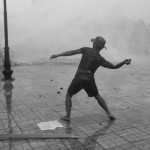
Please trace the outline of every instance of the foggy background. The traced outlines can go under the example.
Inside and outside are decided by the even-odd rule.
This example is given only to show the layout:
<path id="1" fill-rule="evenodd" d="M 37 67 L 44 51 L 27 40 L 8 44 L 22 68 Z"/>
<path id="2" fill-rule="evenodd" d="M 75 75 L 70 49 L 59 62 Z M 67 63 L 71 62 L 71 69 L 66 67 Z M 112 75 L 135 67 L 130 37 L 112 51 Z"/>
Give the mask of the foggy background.
<path id="1" fill-rule="evenodd" d="M 115 60 L 113 59 L 121 60 L 127 57 L 131 57 L 139 55 L 148 55 L 150 52 L 150 0 L 75 0 L 7 0 L 8 24 L 9 45 L 10 49 L 14 54 L 13 58 L 15 61 L 26 62 L 31 62 L 40 59 L 48 59 L 53 54 L 55 54 L 69 50 L 72 50 L 87 46 L 92 46 L 90 39 L 98 35 L 103 36 L 106 40 L 106 44 L 107 50 L 102 50 L 102 55 L 106 57 L 109 60 Z M 1 0 L 0 3 L 0 44 L 3 49 L 4 46 L 3 5 L 3 1 Z"/>

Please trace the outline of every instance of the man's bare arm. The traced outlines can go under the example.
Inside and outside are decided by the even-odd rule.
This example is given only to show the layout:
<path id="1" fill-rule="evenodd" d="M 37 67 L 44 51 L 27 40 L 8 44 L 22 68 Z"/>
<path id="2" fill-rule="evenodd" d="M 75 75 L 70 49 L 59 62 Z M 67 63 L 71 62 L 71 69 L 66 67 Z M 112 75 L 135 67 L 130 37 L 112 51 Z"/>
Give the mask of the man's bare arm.
<path id="1" fill-rule="evenodd" d="M 70 56 L 78 54 L 81 54 L 80 49 L 76 49 L 76 50 L 67 51 L 59 54 L 53 55 L 49 58 L 52 59 L 62 56 Z"/>
<path id="2" fill-rule="evenodd" d="M 125 59 L 125 60 L 115 65 L 107 61 L 104 63 L 103 67 L 105 67 L 111 69 L 117 69 L 123 66 L 124 64 L 129 65 L 131 63 L 131 59 Z"/>

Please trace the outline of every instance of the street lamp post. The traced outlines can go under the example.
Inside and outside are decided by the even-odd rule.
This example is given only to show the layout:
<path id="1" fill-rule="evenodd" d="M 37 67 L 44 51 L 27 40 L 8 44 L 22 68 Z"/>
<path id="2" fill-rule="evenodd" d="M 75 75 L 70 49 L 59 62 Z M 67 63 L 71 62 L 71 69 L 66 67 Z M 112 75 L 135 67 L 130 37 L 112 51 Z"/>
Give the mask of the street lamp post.
<path id="1" fill-rule="evenodd" d="M 4 28 L 5 40 L 4 55 L 4 71 L 3 69 L 4 78 L 5 80 L 10 79 L 12 79 L 11 74 L 12 76 L 13 71 L 11 70 L 11 66 L 9 53 L 8 38 L 8 34 L 7 19 L 7 11 L 6 0 L 3 0 L 4 6 Z"/>

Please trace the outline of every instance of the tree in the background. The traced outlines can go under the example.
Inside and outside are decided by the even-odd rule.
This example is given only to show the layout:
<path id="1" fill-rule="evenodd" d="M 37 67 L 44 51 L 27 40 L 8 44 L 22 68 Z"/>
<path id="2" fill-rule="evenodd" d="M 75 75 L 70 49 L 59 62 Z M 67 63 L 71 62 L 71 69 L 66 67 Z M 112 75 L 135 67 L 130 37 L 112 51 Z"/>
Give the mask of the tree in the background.
<path id="1" fill-rule="evenodd" d="M 142 19 L 136 22 L 131 20 L 125 19 L 123 20 L 119 20 L 115 22 L 114 21 L 114 25 L 111 24 L 111 26 L 107 32 L 108 32 L 110 38 L 111 44 L 111 46 L 117 49 L 123 50 L 127 50 L 134 53 L 148 53 L 150 50 L 150 24 L 147 25 Z"/>
<path id="2" fill-rule="evenodd" d="M 148 52 L 150 48 L 150 37 L 149 39 L 150 30 L 146 24 L 143 20 L 139 20 L 136 24 L 133 30 L 131 37 L 131 46 L 130 44 L 131 49 L 133 49 L 135 51 L 143 53 L 144 52 Z"/>

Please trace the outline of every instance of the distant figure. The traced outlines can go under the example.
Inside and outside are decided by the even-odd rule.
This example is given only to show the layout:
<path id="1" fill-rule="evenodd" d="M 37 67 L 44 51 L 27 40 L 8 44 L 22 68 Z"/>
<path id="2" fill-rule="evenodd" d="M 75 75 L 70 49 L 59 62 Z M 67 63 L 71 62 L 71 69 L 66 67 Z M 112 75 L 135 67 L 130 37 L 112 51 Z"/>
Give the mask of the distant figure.
<path id="1" fill-rule="evenodd" d="M 78 54 L 82 54 L 82 57 L 80 62 L 76 73 L 74 78 L 71 83 L 67 91 L 65 103 L 66 107 L 66 116 L 62 117 L 61 118 L 61 119 L 66 121 L 70 121 L 71 110 L 72 104 L 72 99 L 71 101 L 72 96 L 76 94 L 82 89 L 84 89 L 90 98 L 91 97 L 95 97 L 99 104 L 105 111 L 109 119 L 115 119 L 114 115 L 112 115 L 108 108 L 106 103 L 105 101 L 100 95 L 97 88 L 94 77 L 94 74 L 100 65 L 106 68 L 113 69 L 117 69 L 123 66 L 124 64 L 129 65 L 131 61 L 131 59 L 126 59 L 116 65 L 114 65 L 108 61 L 106 60 L 99 54 L 102 49 L 107 47 L 105 47 L 105 45 L 106 42 L 104 38 L 100 36 L 98 36 L 94 39 L 91 39 L 91 42 L 93 42 L 93 48 L 88 47 L 84 47 L 79 49 L 68 51 L 55 55 L 53 55 L 49 58 L 52 59 L 62 56 L 69 56 Z"/>

